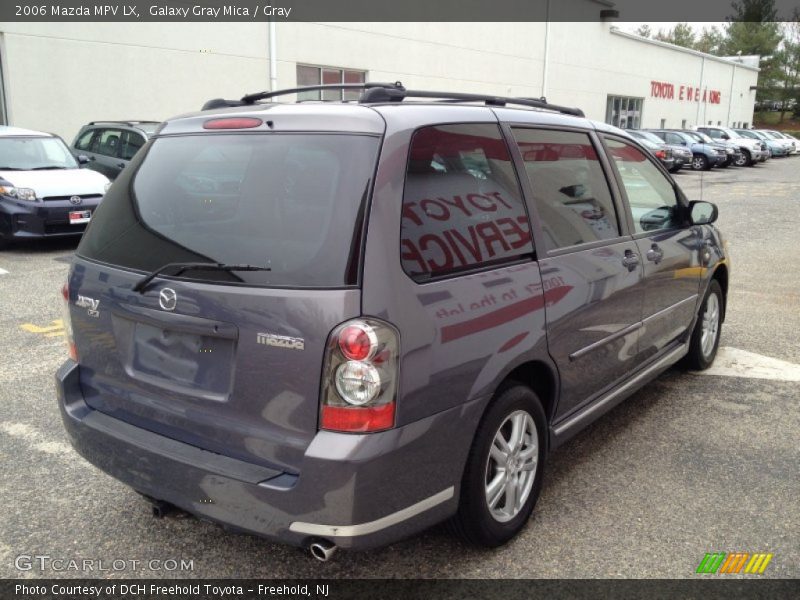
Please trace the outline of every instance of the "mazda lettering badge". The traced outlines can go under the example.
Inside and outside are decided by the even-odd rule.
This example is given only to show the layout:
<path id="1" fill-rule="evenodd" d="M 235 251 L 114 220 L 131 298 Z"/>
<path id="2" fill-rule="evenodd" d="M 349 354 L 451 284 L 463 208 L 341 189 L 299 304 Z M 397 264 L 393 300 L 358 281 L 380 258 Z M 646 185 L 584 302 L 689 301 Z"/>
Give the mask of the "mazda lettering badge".
<path id="1" fill-rule="evenodd" d="M 175 309 L 177 302 L 177 294 L 173 289 L 169 288 L 165 288 L 160 291 L 159 297 L 159 304 L 162 309 L 169 311 L 171 311 Z"/>

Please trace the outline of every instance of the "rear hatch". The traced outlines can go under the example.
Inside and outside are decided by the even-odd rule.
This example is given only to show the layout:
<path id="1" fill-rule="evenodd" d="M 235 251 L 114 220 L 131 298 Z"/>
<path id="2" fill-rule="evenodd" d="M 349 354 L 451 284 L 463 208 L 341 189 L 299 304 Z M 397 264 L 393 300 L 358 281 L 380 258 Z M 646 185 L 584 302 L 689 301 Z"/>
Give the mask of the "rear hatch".
<path id="1" fill-rule="evenodd" d="M 327 336 L 336 325 L 360 314 L 359 270 L 363 221 L 380 144 L 380 134 L 285 131 L 222 131 L 159 136 L 145 146 L 108 192 L 79 247 L 70 278 L 70 308 L 84 396 L 90 407 L 144 428 L 213 452 L 297 473 L 305 450 L 317 431 L 321 372 Z M 177 276 L 175 267 L 167 269 L 139 293 L 132 288 L 149 273 L 171 262 L 247 264 L 271 269 L 263 271 L 188 270 Z"/>

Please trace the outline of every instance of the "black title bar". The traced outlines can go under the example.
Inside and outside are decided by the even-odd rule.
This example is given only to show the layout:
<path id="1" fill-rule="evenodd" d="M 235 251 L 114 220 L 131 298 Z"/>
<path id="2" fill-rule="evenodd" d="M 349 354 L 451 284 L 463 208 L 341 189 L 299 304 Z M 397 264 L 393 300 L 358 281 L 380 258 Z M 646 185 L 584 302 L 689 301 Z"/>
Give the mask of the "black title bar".
<path id="1" fill-rule="evenodd" d="M 341 600 L 348 599 L 413 600 L 419 598 L 442 600 L 496 599 L 517 600 L 544 598 L 551 600 L 612 598 L 616 600 L 636 599 L 669 600 L 676 598 L 701 598 L 705 600 L 737 600 L 741 598 L 797 598 L 800 588 L 798 580 L 762 579 L 728 579 L 699 575 L 694 579 L 672 580 L 359 580 L 251 580 L 223 579 L 216 580 L 156 579 L 21 579 L 0 581 L 0 597 L 4 600 L 188 600 L 224 599 L 229 600 Z"/>
<path id="2" fill-rule="evenodd" d="M 158 21 L 181 22 L 281 21 L 358 22 L 457 22 L 462 21 L 503 22 L 571 21 L 580 22 L 602 21 L 641 22 L 721 22 L 737 16 L 730 0 L 677 0 L 661 1 L 639 0 L 443 0 L 199 0 L 195 2 L 182 0 L 151 0 L 144 2 L 133 0 L 3 0 L 0 4 L 0 21 L 101 22 L 139 22 Z M 799 0 L 775 0 L 775 20 L 790 20 L 800 6 Z"/>

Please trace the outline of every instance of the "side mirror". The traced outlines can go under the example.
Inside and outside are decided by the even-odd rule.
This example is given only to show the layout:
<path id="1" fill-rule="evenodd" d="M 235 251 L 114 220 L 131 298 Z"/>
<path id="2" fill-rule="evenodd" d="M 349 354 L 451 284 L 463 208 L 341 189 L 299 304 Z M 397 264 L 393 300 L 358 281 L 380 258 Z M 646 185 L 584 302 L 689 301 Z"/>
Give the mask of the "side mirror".
<path id="1" fill-rule="evenodd" d="M 82 165 L 88 164 L 90 161 L 89 157 L 85 155 L 81 154 L 76 157 L 79 164 Z"/>
<path id="2" fill-rule="evenodd" d="M 712 203 L 703 201 L 691 201 L 689 206 L 691 222 L 695 225 L 710 224 L 715 222 L 718 217 L 718 210 L 716 205 Z"/>
<path id="3" fill-rule="evenodd" d="M 721 138 L 725 140 L 729 140 L 731 138 L 728 135 L 723 133 L 721 136 Z"/>

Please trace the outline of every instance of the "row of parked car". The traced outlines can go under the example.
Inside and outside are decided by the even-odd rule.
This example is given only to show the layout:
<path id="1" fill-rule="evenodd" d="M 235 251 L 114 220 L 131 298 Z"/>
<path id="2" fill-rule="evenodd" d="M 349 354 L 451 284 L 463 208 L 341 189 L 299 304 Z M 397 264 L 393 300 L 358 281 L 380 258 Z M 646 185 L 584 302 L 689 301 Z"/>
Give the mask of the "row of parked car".
<path id="1" fill-rule="evenodd" d="M 155 131 L 159 123 L 152 121 L 100 121 L 89 123 L 81 129 L 70 148 L 58 135 L 15 127 L 0 126 L 0 249 L 15 240 L 35 238 L 69 236 L 82 234 L 110 184 Z"/>
<path id="2" fill-rule="evenodd" d="M 64 236 L 82 234 L 111 181 L 116 178 L 157 129 L 159 122 L 142 120 L 96 121 L 83 126 L 69 148 L 57 135 L 12 127 L 0 127 L 0 248 L 17 239 Z M 750 166 L 770 158 L 797 154 L 800 149 L 800 140 L 788 134 L 770 130 L 733 129 L 720 127 L 700 127 L 696 130 L 651 129 L 647 130 L 627 130 L 631 136 L 655 155 L 667 170 L 674 173 L 683 168 L 707 170 L 713 167 Z"/>
<path id="3" fill-rule="evenodd" d="M 774 157 L 785 157 L 800 152 L 800 140 L 789 134 L 772 130 L 750 129 L 735 129 L 720 127 L 700 127 L 695 130 L 683 129 L 664 129 L 628 130 L 628 133 L 649 149 L 662 163 L 666 169 L 673 173 L 685 168 L 696 170 L 708 170 L 714 167 L 725 168 L 732 166 L 751 166 Z"/>

